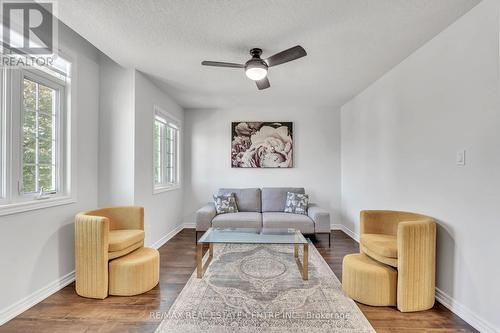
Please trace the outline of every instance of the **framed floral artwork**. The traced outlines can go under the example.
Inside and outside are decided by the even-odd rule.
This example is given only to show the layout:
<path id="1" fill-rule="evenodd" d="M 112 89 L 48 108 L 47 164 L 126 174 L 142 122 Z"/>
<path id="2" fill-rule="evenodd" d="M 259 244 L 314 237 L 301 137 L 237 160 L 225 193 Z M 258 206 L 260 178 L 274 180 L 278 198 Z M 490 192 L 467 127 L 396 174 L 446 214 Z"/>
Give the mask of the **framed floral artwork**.
<path id="1" fill-rule="evenodd" d="M 231 155 L 231 164 L 233 168 L 289 168 L 293 167 L 293 122 L 248 122 L 232 122 L 231 131 L 231 140 L 232 144 Z"/>

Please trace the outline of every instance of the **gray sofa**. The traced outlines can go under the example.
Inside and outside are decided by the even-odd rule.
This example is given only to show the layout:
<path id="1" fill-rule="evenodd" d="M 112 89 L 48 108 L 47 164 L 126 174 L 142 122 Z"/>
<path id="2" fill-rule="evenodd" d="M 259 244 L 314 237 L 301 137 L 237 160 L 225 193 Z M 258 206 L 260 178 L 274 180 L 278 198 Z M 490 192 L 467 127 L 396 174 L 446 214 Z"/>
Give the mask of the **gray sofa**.
<path id="1" fill-rule="evenodd" d="M 262 190 L 258 188 L 246 188 L 242 189 L 234 188 L 220 188 L 217 194 L 231 193 L 235 193 L 236 200 L 239 212 L 235 213 L 217 214 L 213 202 L 207 204 L 196 212 L 196 241 L 198 238 L 198 233 L 206 231 L 210 227 L 233 228 L 293 228 L 299 230 L 304 234 L 328 234 L 329 248 L 331 244 L 330 229 L 330 216 L 328 211 L 313 204 L 308 204 L 308 215 L 285 213 L 284 210 L 287 192 L 305 193 L 304 188 L 263 188 Z"/>

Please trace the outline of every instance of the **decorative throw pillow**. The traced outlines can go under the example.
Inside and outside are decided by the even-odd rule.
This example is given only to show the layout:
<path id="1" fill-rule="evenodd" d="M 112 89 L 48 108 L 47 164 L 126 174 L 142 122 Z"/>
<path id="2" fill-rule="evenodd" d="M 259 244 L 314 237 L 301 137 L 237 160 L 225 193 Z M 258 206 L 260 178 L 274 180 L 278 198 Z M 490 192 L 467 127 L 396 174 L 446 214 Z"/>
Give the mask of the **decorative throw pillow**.
<path id="1" fill-rule="evenodd" d="M 309 198 L 307 194 L 303 194 L 290 192 L 287 192 L 287 198 L 285 206 L 284 212 L 289 213 L 302 214 L 306 215 L 307 214 L 307 210 Z"/>
<path id="2" fill-rule="evenodd" d="M 217 214 L 231 213 L 235 213 L 239 211 L 238 210 L 234 193 L 225 193 L 227 194 L 217 195 L 213 195 L 216 210 Z"/>

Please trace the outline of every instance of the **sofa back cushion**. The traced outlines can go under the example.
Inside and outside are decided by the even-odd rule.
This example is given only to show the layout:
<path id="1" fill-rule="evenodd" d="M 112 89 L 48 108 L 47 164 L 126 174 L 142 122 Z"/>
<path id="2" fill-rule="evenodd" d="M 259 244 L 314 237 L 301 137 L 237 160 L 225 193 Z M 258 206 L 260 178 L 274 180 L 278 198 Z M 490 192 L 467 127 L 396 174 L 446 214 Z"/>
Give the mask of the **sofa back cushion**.
<path id="1" fill-rule="evenodd" d="M 305 192 L 304 188 L 297 188 L 282 187 L 278 188 L 262 188 L 262 212 L 284 212 L 288 192 L 304 194 Z"/>
<path id="2" fill-rule="evenodd" d="M 218 190 L 218 195 L 230 193 L 234 193 L 236 200 L 238 211 L 243 212 L 261 212 L 261 190 L 258 188 L 222 188 Z"/>

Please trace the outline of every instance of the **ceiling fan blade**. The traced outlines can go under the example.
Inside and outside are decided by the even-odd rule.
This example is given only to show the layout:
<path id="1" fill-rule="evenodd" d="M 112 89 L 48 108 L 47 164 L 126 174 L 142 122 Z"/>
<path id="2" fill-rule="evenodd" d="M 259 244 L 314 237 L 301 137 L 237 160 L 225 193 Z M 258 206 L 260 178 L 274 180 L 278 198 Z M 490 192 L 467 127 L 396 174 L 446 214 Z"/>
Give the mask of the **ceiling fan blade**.
<path id="1" fill-rule="evenodd" d="M 268 63 L 269 68 L 270 67 L 275 66 L 303 57 L 307 55 L 306 51 L 299 45 L 293 47 L 278 53 L 264 60 Z"/>
<path id="2" fill-rule="evenodd" d="M 260 80 L 256 81 L 255 81 L 258 88 L 260 90 L 266 89 L 270 87 L 270 83 L 267 77 L 266 77 Z"/>
<path id="3" fill-rule="evenodd" d="M 208 61 L 202 61 L 202 63 L 200 64 L 207 66 L 223 67 L 236 68 L 244 68 L 244 65 L 240 64 L 224 62 Z"/>

